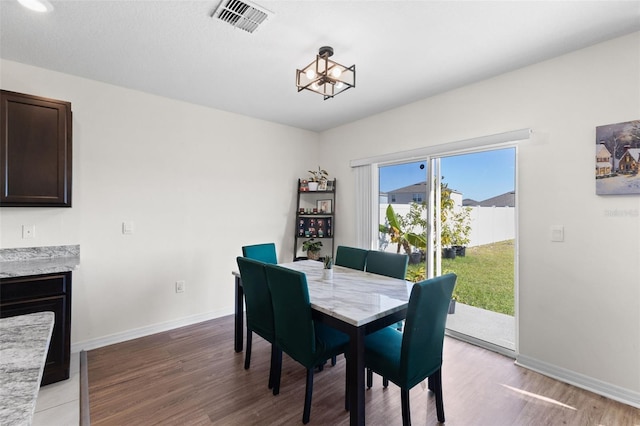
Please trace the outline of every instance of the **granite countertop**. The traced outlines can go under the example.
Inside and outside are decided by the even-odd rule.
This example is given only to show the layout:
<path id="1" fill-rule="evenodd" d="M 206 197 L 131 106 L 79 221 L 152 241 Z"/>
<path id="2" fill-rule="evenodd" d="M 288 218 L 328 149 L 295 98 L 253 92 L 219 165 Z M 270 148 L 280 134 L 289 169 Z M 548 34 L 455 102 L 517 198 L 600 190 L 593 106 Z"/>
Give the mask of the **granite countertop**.
<path id="1" fill-rule="evenodd" d="M 0 249 L 0 278 L 18 277 L 71 271 L 77 268 L 80 262 L 80 249 L 79 245 L 65 245 L 63 246 L 54 246 L 22 248 Z"/>
<path id="2" fill-rule="evenodd" d="M 53 312 L 41 312 L 30 314 L 0 319 L 0 425 L 30 425 L 32 421 L 54 323 L 55 317 Z"/>

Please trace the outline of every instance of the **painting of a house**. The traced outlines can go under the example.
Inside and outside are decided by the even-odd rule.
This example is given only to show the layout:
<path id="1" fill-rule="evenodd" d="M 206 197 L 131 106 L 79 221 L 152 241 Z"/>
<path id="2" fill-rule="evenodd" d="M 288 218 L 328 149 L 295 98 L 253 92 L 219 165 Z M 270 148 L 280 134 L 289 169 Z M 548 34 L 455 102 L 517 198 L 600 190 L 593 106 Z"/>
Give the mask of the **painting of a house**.
<path id="1" fill-rule="evenodd" d="M 625 174 L 638 174 L 638 165 L 640 161 L 640 149 L 631 149 L 627 148 L 624 152 L 618 163 L 618 172 Z"/>
<path id="2" fill-rule="evenodd" d="M 612 158 L 611 154 L 607 148 L 605 144 L 600 144 L 596 146 L 596 178 L 603 177 L 610 175 L 612 171 L 612 164 L 611 162 Z"/>
<path id="3" fill-rule="evenodd" d="M 625 122 L 596 127 L 595 173 L 596 179 L 596 194 L 600 195 L 633 194 L 640 194 L 640 177 L 638 173 L 640 168 L 640 120 Z"/>

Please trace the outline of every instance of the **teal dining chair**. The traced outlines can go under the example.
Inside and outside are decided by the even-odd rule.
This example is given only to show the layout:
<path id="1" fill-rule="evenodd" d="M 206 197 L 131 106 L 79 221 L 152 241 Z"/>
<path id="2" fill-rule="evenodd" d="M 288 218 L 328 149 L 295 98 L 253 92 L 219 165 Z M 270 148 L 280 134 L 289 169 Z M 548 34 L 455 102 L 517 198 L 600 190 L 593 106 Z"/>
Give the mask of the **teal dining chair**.
<path id="1" fill-rule="evenodd" d="M 274 264 L 278 263 L 277 259 L 276 248 L 274 243 L 262 243 L 264 244 L 247 245 L 242 247 L 243 256 L 249 258 L 267 263 Z"/>
<path id="2" fill-rule="evenodd" d="M 410 417 L 409 394 L 410 389 L 428 377 L 429 388 L 435 395 L 438 422 L 445 422 L 442 391 L 442 374 L 443 344 L 449 303 L 457 278 L 455 274 L 447 274 L 414 284 L 408 304 L 404 332 L 400 332 L 391 327 L 384 328 L 365 337 L 365 365 L 367 369 L 367 386 L 371 387 L 371 370 L 397 385 L 401 388 L 401 401 L 403 426 L 411 425 Z"/>
<path id="3" fill-rule="evenodd" d="M 363 249 L 344 246 L 338 246 L 337 248 L 335 260 L 335 265 L 347 267 L 353 269 L 364 271 L 367 259 L 368 250 Z"/>
<path id="4" fill-rule="evenodd" d="M 368 252 L 367 258 L 366 271 L 372 273 L 391 277 L 405 280 L 407 270 L 409 257 L 405 254 L 387 252 L 372 250 Z M 402 321 L 396 324 L 397 330 L 402 330 Z"/>
<path id="5" fill-rule="evenodd" d="M 267 282 L 271 293 L 273 308 L 276 339 L 276 343 L 286 354 L 306 368 L 306 386 L 303 416 L 304 425 L 309 422 L 312 397 L 314 368 L 321 366 L 330 358 L 345 352 L 350 338 L 345 334 L 324 324 L 313 320 L 306 277 L 304 273 L 275 265 L 266 265 Z M 275 396 L 279 391 L 281 362 L 275 375 L 275 380 L 273 390 Z"/>
<path id="6" fill-rule="evenodd" d="M 394 278 L 405 279 L 409 257 L 405 254 L 386 252 L 374 250 L 370 250 L 367 255 L 366 266 L 366 271 L 376 274 L 388 276 Z"/>
<path id="7" fill-rule="evenodd" d="M 237 257 L 237 262 L 242 280 L 245 299 L 247 336 L 244 368 L 249 369 L 251 360 L 252 342 L 252 336 L 254 332 L 267 341 L 271 343 L 271 357 L 268 387 L 272 389 L 276 380 L 274 374 L 279 374 L 278 366 L 281 362 L 282 353 L 276 344 L 275 336 L 274 317 L 271 296 L 268 286 L 265 268 L 265 263 L 244 257 Z"/>

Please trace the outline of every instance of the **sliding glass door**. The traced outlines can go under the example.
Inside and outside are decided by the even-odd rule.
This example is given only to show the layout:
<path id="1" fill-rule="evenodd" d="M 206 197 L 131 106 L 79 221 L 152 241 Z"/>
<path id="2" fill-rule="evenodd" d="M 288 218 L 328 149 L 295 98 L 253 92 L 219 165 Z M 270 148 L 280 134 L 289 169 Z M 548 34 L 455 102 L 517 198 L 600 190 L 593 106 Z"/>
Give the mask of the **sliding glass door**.
<path id="1" fill-rule="evenodd" d="M 448 317 L 448 329 L 451 334 L 506 352 L 515 351 L 515 208 L 515 147 L 502 149 L 478 151 L 470 153 L 432 156 L 416 161 L 378 165 L 379 186 L 378 221 L 380 230 L 377 247 L 381 250 L 405 253 L 411 256 L 407 279 L 416 281 L 452 271 L 459 276 L 455 292 L 455 313 Z"/>

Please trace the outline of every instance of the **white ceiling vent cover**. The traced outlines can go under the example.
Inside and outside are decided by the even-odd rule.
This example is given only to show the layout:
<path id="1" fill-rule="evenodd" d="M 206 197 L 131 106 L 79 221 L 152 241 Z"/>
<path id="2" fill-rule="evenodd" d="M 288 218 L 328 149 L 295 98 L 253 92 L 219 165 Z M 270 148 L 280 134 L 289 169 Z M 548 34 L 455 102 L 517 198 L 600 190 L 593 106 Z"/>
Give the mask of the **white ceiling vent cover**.
<path id="1" fill-rule="evenodd" d="M 247 1 L 233 0 L 223 0 L 220 4 L 211 17 L 220 19 L 235 27 L 246 31 L 252 33 L 257 30 L 260 25 L 269 17 L 273 15 L 273 13 L 257 5 Z"/>

